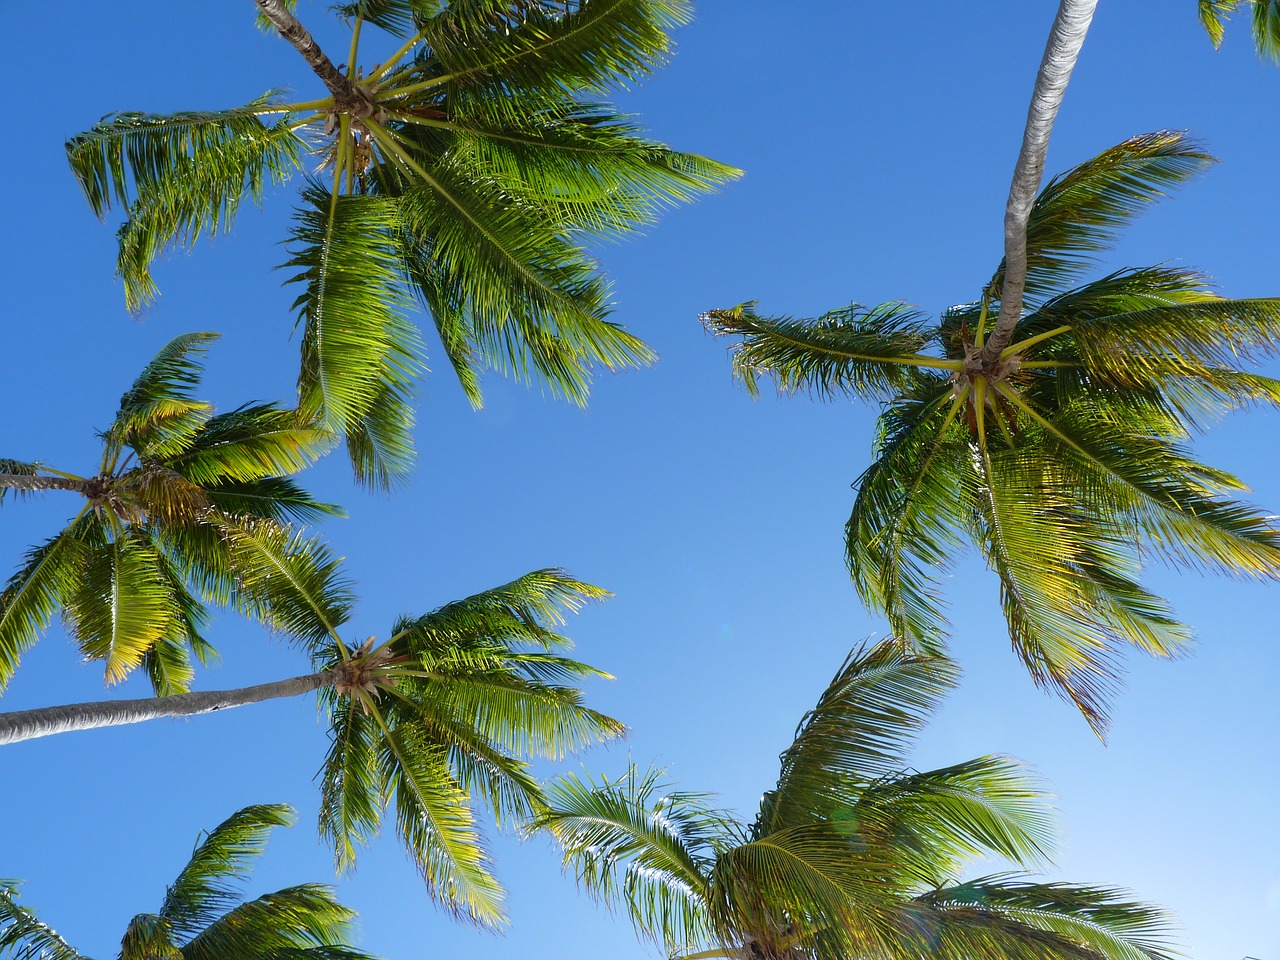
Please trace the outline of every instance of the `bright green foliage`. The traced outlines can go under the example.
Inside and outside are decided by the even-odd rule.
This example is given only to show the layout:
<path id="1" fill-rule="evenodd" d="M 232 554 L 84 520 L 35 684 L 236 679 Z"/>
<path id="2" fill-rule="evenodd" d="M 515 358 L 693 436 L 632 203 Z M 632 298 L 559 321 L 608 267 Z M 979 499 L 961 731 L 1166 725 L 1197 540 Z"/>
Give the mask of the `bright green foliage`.
<path id="1" fill-rule="evenodd" d="M 263 852 L 270 827 L 293 824 L 292 809 L 282 805 L 257 805 L 240 810 L 199 840 L 190 860 L 167 891 L 158 912 L 134 916 L 123 937 L 118 960 L 306 960 L 373 960 L 349 944 L 355 913 L 339 904 L 329 887 L 313 884 L 293 886 L 245 902 L 239 886 L 246 879 L 252 862 Z M 0 880 L 0 958 L 12 960 L 89 960 L 18 902 L 16 884 Z"/>
<path id="2" fill-rule="evenodd" d="M 193 677 L 192 654 L 203 663 L 214 652 L 201 634 L 207 615 L 204 603 L 234 603 L 277 623 L 272 599 L 255 593 L 236 548 L 249 528 L 263 536 L 278 531 L 270 546 L 273 562 L 288 567 L 295 548 L 281 525 L 291 519 L 304 521 L 339 512 L 336 507 L 316 502 L 290 478 L 332 447 L 333 438 L 320 428 L 300 424 L 296 413 L 268 404 L 247 405 L 221 415 L 192 395 L 200 376 L 199 357 L 215 334 L 182 335 L 165 346 L 123 397 L 113 424 L 101 434 L 105 445 L 97 475 L 82 478 L 36 465 L 0 460 L 0 474 L 57 483 L 85 497 L 85 505 L 62 532 L 31 550 L 0 594 L 0 687 L 9 680 L 23 654 L 61 609 L 66 626 L 86 658 L 104 662 L 107 681 L 114 684 L 140 665 L 146 669 L 158 695 L 185 692 Z"/>
<path id="3" fill-rule="evenodd" d="M 980 302 L 951 307 L 934 326 L 900 304 L 844 308 L 814 320 L 760 317 L 749 305 L 706 315 L 712 330 L 742 338 L 733 351 L 733 369 L 753 392 L 761 374 L 770 375 L 784 393 L 849 394 L 883 402 L 873 463 L 860 479 L 847 531 L 847 559 L 858 591 L 904 641 L 933 650 L 946 635 L 937 582 L 965 540 L 973 542 L 1000 579 L 1002 602 L 1015 649 L 1037 682 L 1070 698 L 1099 732 L 1105 727 L 1108 697 L 1118 678 L 1117 656 L 1128 646 L 1169 657 L 1187 648 L 1191 632 L 1138 580 L 1143 559 L 1155 556 L 1177 567 L 1263 578 L 1280 577 L 1280 533 L 1266 515 L 1231 497 L 1245 488 L 1234 476 L 1196 462 L 1186 446 L 1192 434 L 1226 412 L 1256 403 L 1280 405 L 1280 382 L 1238 369 L 1238 364 L 1280 352 L 1280 299 L 1229 300 L 1214 295 L 1200 274 L 1172 267 L 1129 268 L 1073 288 L 1085 268 L 1132 216 L 1210 163 L 1212 159 L 1176 133 L 1156 133 L 1128 140 L 1049 183 L 1035 205 L 1028 228 L 1027 310 L 995 369 L 980 368 L 980 349 L 1004 276 L 998 269 Z"/>
<path id="4" fill-rule="evenodd" d="M 622 724 L 585 706 L 578 683 L 608 675 L 564 655 L 572 644 L 554 630 L 566 614 L 607 593 L 555 570 L 536 571 L 505 585 L 444 606 L 423 616 L 396 621 L 387 640 L 352 643 L 340 636 L 351 606 L 349 591 L 329 553 L 313 544 L 292 554 L 296 561 L 286 571 L 267 559 L 248 572 L 258 594 L 271 597 L 290 634 L 307 637 L 317 667 L 333 678 L 320 692 L 331 724 L 331 745 L 321 773 L 321 834 L 333 845 L 338 869 L 354 867 L 358 849 L 379 833 L 384 816 L 389 816 L 434 898 L 461 917 L 489 927 L 501 923 L 503 891 L 492 872 L 475 806 L 487 806 L 500 825 L 509 819 L 523 823 L 546 806 L 541 786 L 528 769 L 530 759 L 553 759 L 622 734 Z"/>
<path id="5" fill-rule="evenodd" d="M 404 318 L 415 298 L 430 312 L 443 349 L 472 402 L 480 403 L 479 372 L 486 364 L 584 402 L 594 366 L 615 369 L 649 361 L 653 355 L 642 342 L 609 320 L 609 287 L 585 246 L 601 239 L 623 235 L 651 223 L 663 205 L 687 201 L 737 174 L 733 169 L 647 140 L 632 121 L 597 99 L 659 67 L 671 48 L 670 31 L 690 17 L 688 0 L 467 0 L 445 4 L 423 0 L 368 0 L 338 8 L 355 29 L 348 62 L 355 62 L 361 26 L 377 26 L 406 41 L 396 56 L 367 74 L 348 70 L 356 100 L 289 105 L 272 93 L 235 110 L 166 116 L 115 114 L 66 144 L 72 168 L 100 217 L 115 203 L 127 206 L 118 265 L 130 308 L 142 307 L 156 295 L 149 267 L 158 253 L 228 227 L 242 199 L 258 199 L 266 185 L 310 167 L 290 236 L 289 280 L 300 285 L 296 307 L 303 329 L 299 405 L 327 429 L 346 435 L 355 472 L 362 481 L 386 488 L 412 464 L 412 393 L 422 354 L 415 326 Z"/>
<path id="6" fill-rule="evenodd" d="M 1198 0 L 1199 18 L 1215 47 L 1220 46 L 1225 32 L 1225 21 L 1244 3 L 1251 11 L 1252 32 L 1259 55 L 1280 61 L 1280 0 Z"/>
<path id="7" fill-rule="evenodd" d="M 994 876 L 958 885 L 955 879 L 968 861 L 985 856 L 1003 857 L 1022 867 L 1042 864 L 1050 830 L 1049 809 L 1039 788 L 1015 761 L 990 756 L 923 773 L 908 770 L 907 753 L 918 731 L 956 677 L 946 659 L 907 653 L 895 642 L 857 651 L 846 660 L 781 757 L 781 774 L 749 824 L 713 806 L 705 795 L 672 791 L 657 772 L 632 769 L 618 781 L 561 777 L 549 788 L 550 808 L 536 824 L 555 835 L 583 886 L 615 909 L 626 911 L 640 935 L 659 943 L 671 958 L 716 957 L 762 960 L 822 960 L 833 957 L 939 958 L 960 960 L 1167 960 L 1170 956 L 1162 914 L 1111 889 L 1030 882 L 1011 876 Z"/>

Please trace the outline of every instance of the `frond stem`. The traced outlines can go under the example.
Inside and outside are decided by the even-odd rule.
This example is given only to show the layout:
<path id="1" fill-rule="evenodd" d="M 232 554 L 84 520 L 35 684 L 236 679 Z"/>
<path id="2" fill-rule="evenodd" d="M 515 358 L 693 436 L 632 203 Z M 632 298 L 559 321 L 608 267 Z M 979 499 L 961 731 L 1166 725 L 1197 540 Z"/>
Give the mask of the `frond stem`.
<path id="1" fill-rule="evenodd" d="M 379 69 L 370 76 L 372 80 L 381 81 L 402 58 L 407 55 L 414 46 L 422 40 L 425 30 L 420 30 L 412 36 L 385 61 Z"/>
<path id="2" fill-rule="evenodd" d="M 1002 350 L 999 356 L 1000 360 L 1006 359 L 1018 352 L 1025 350 L 1036 344 L 1073 330 L 1072 325 L 1063 325 L 1035 336 L 1027 338 L 1009 346 Z"/>

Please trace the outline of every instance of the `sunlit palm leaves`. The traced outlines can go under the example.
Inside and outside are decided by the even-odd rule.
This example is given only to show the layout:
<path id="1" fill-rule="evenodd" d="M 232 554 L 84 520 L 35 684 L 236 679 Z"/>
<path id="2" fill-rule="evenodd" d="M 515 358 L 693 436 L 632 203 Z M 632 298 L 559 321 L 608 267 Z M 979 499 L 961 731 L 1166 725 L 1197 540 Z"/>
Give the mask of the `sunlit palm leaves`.
<path id="1" fill-rule="evenodd" d="M 1198 0 L 1199 15 L 1202 24 L 1216 47 L 1221 44 L 1225 31 L 1225 21 L 1244 4 L 1250 11 L 1253 36 L 1259 54 L 1280 61 L 1280 3 L 1275 0 Z"/>
<path id="2" fill-rule="evenodd" d="M 874 462 L 862 476 L 847 530 L 847 558 L 855 582 L 866 603 L 887 615 L 896 634 L 929 650 L 946 637 L 938 582 L 966 538 L 975 543 L 1000 580 L 1001 598 L 1015 648 L 1037 682 L 1069 697 L 1101 731 L 1121 652 L 1130 645 L 1164 657 L 1185 649 L 1191 637 L 1164 600 L 1143 589 L 1139 579 L 1143 559 L 1156 556 L 1177 567 L 1266 578 L 1280 577 L 1280 535 L 1270 518 L 1234 498 L 1245 486 L 1232 475 L 1197 463 L 1186 446 L 1191 435 L 1225 412 L 1251 403 L 1280 401 L 1280 382 L 1236 368 L 1243 361 L 1272 357 L 1280 346 L 1280 299 L 1225 300 L 1212 293 L 1198 273 L 1167 267 L 1128 269 L 1067 289 L 1127 220 L 1212 161 L 1178 133 L 1156 133 L 1128 140 L 1049 183 L 1036 203 L 1027 232 L 1027 311 L 995 368 L 983 368 L 980 347 L 997 310 L 1002 268 L 985 288 L 985 300 L 950 308 L 931 330 L 901 304 L 846 308 L 813 320 L 761 317 L 749 305 L 706 315 L 712 330 L 741 337 L 733 352 L 734 371 L 754 393 L 760 375 L 772 376 L 781 391 L 857 395 L 883 401 Z"/>
<path id="3" fill-rule="evenodd" d="M 236 603 L 277 622 L 272 599 L 255 593 L 236 552 L 248 529 L 266 538 L 286 520 L 311 520 L 337 510 L 314 500 L 287 476 L 304 468 L 332 446 L 332 437 L 318 428 L 299 425 L 296 413 L 267 404 L 250 405 L 221 414 L 191 393 L 199 383 L 201 354 L 213 334 L 188 334 L 166 344 L 123 397 L 115 420 L 103 434 L 104 452 L 96 476 L 82 477 L 7 460 L 0 483 L 80 493 L 86 504 L 62 532 L 29 552 L 0 595 L 0 686 L 9 680 L 21 656 L 59 612 L 86 658 L 104 662 L 107 682 L 117 682 L 138 666 L 145 667 L 158 694 L 173 694 L 187 689 L 193 676 L 191 655 L 206 661 L 213 651 L 201 634 L 207 617 L 203 603 Z M 270 545 L 276 563 L 289 565 L 289 537 L 281 532 Z"/>
<path id="4" fill-rule="evenodd" d="M 640 934 L 659 943 L 672 958 L 717 956 L 782 960 L 850 956 L 1097 960 L 1153 960 L 1170 957 L 1166 922 L 1159 912 L 1111 890 L 991 877 L 956 886 L 955 878 L 969 861 L 986 856 L 1002 857 L 1024 867 L 1043 864 L 1051 820 L 1040 789 L 1013 760 L 991 756 L 924 773 L 908 770 L 906 751 L 952 681 L 956 672 L 945 660 L 906 653 L 897 643 L 857 651 L 845 662 L 783 755 L 781 775 L 750 825 L 711 805 L 705 796 L 672 791 L 656 772 L 630 772 L 617 781 L 565 777 L 552 783 L 549 810 L 538 820 L 564 847 L 566 863 L 589 891 L 628 914 Z"/>
<path id="5" fill-rule="evenodd" d="M 688 0 L 474 0 L 447 4 L 387 0 L 340 7 L 355 29 L 347 63 L 355 63 L 361 26 L 376 25 L 405 41 L 397 53 L 381 66 L 339 73 L 322 53 L 313 64 L 332 96 L 305 104 L 286 104 L 272 94 L 230 111 L 170 115 L 114 114 L 67 144 L 72 167 L 100 217 L 115 203 L 127 207 L 118 264 L 130 307 L 144 306 L 156 293 L 149 266 L 159 252 L 229 226 L 240 201 L 298 170 L 311 169 L 290 237 L 290 279 L 302 285 L 296 304 L 303 330 L 299 405 L 327 428 L 346 435 L 357 477 L 384 488 L 411 466 L 412 389 L 422 356 L 415 327 L 404 318 L 414 297 L 429 311 L 446 354 L 472 402 L 479 403 L 479 370 L 487 364 L 582 402 L 594 367 L 614 369 L 651 360 L 647 346 L 609 320 L 609 288 L 586 245 L 641 228 L 665 205 L 689 200 L 736 174 L 731 168 L 648 141 L 630 120 L 595 99 L 654 70 L 671 50 L 670 31 L 689 18 Z"/>
<path id="6" fill-rule="evenodd" d="M 339 869 L 354 867 L 358 849 L 379 834 L 384 817 L 390 817 L 434 898 L 460 916 L 483 925 L 501 923 L 503 890 L 494 876 L 476 807 L 487 807 L 500 825 L 511 819 L 523 823 L 545 807 L 542 790 L 527 764 L 534 759 L 556 759 L 624 732 L 620 723 L 585 706 L 580 683 L 608 675 L 564 655 L 572 644 L 554 630 L 568 613 L 606 593 L 555 570 L 536 571 L 505 585 L 447 605 L 422 616 L 397 620 L 386 640 L 343 638 L 351 604 L 350 589 L 333 557 L 315 541 L 295 542 L 287 552 L 292 561 L 286 568 L 273 559 L 285 549 L 268 541 L 280 533 L 246 526 L 232 537 L 236 554 L 255 595 L 271 597 L 277 624 L 312 650 L 331 730 L 331 745 L 321 772 L 320 831 L 333 846 Z"/>
<path id="7" fill-rule="evenodd" d="M 314 884 L 293 886 L 246 901 L 240 888 L 254 860 L 263 852 L 270 827 L 293 824 L 292 810 L 283 805 L 261 805 L 243 808 L 203 837 L 174 883 L 168 887 L 159 911 L 134 917 L 122 938 L 119 960 L 228 960 L 278 960 L 281 956 L 303 960 L 370 960 L 369 956 L 356 950 L 349 941 L 355 913 L 338 903 L 331 888 Z M 0 881 L 0 956 L 17 960 L 88 960 L 18 902 L 16 884 Z"/>

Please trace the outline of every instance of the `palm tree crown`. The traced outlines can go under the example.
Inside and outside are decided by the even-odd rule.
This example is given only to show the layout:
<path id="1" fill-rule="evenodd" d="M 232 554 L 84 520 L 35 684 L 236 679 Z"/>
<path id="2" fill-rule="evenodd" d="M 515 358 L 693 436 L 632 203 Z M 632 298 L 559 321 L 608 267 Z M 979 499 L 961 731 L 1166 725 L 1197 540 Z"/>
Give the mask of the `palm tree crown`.
<path id="1" fill-rule="evenodd" d="M 108 683 L 119 681 L 135 667 L 144 666 L 158 694 L 186 691 L 193 676 L 191 655 L 206 661 L 214 651 L 200 633 L 207 618 L 204 602 L 231 603 L 269 613 L 270 601 L 249 591 L 236 557 L 257 549 L 287 564 L 267 534 L 291 519 L 304 521 L 341 512 L 336 507 L 316 501 L 290 478 L 332 447 L 333 437 L 317 427 L 300 424 L 294 412 L 271 404 L 251 404 L 220 414 L 192 394 L 200 379 L 200 357 L 215 334 L 197 333 L 177 337 L 159 351 L 124 396 L 111 427 L 101 433 L 103 452 L 96 474 L 86 477 L 54 470 L 39 463 L 0 460 L 0 494 L 60 490 L 81 494 L 85 504 L 61 533 L 32 549 L 0 594 L 0 689 L 10 679 L 21 657 L 60 609 L 69 631 L 87 659 L 104 661 Z"/>
<path id="2" fill-rule="evenodd" d="M 412 460 L 410 395 L 421 355 L 416 330 L 404 317 L 415 296 L 431 315 L 444 351 L 472 402 L 479 403 L 479 367 L 484 364 L 539 380 L 579 402 L 585 399 L 592 365 L 619 368 L 652 359 L 645 344 L 609 320 L 609 287 L 583 245 L 648 225 L 663 204 L 686 201 L 737 174 L 729 167 L 652 142 L 599 96 L 651 72 L 670 52 L 669 30 L 690 18 L 689 0 L 366 0 L 337 8 L 353 25 L 347 72 L 339 71 L 281 0 L 257 0 L 261 15 L 300 51 L 331 95 L 308 103 L 286 103 L 272 92 L 238 109 L 165 115 L 113 114 L 66 145 L 72 167 L 99 217 L 117 202 L 128 207 L 120 233 L 118 267 L 130 308 L 138 308 L 156 295 L 149 265 L 162 250 L 229 227 L 242 200 L 310 165 L 291 232 L 288 268 L 300 291 L 295 305 L 303 328 L 299 407 L 345 436 L 358 478 L 384 487 L 407 470 Z M 355 67 L 363 25 L 377 26 L 404 43 L 388 59 L 365 70 Z"/>
<path id="3" fill-rule="evenodd" d="M 1280 534 L 1265 515 L 1229 495 L 1247 488 L 1231 474 L 1197 463 L 1185 443 L 1216 415 L 1257 402 L 1280 404 L 1280 381 L 1237 369 L 1240 360 L 1273 355 L 1280 346 L 1280 299 L 1221 299 L 1196 272 L 1165 266 L 1121 270 L 1080 286 L 1071 285 L 1128 218 L 1209 164 L 1212 159 L 1178 133 L 1161 132 L 1128 140 L 1050 182 L 1040 194 L 1027 227 L 1027 310 L 1013 330 L 1012 342 L 987 363 L 984 339 L 1003 284 L 1003 264 L 975 302 L 949 308 L 935 325 L 902 303 L 846 307 L 813 320 L 760 317 L 749 304 L 704 315 L 710 330 L 741 337 L 733 352 L 733 370 L 754 393 L 760 374 L 772 376 L 781 392 L 870 397 L 883 401 L 873 463 L 862 476 L 846 531 L 848 567 L 865 602 L 886 615 L 897 636 L 932 649 L 946 632 L 936 583 L 965 537 L 975 543 L 1000 580 L 1002 603 L 1015 649 L 1037 683 L 1066 695 L 1101 733 L 1121 649 L 1131 646 L 1166 657 L 1184 650 L 1192 638 L 1166 603 L 1139 584 L 1141 559 L 1154 555 L 1176 566 L 1263 578 L 1280 577 Z"/>
<path id="4" fill-rule="evenodd" d="M 188 862 L 167 890 L 158 912 L 135 916 L 124 934 L 118 960 L 273 960 L 286 956 L 302 960 L 373 960 L 349 944 L 355 913 L 337 902 L 332 888 L 316 884 L 295 885 L 245 902 L 240 887 L 254 861 L 263 851 L 270 827 L 294 823 L 293 811 L 285 805 L 255 805 L 240 810 L 201 838 Z M 19 905 L 15 883 L 0 880 L 0 957 L 52 960 L 88 960 L 28 909 Z"/>
<path id="5" fill-rule="evenodd" d="M 561 842 L 567 864 L 587 889 L 628 913 L 638 932 L 662 945 L 673 960 L 720 957 L 742 960 L 801 960 L 837 957 L 1082 960 L 1162 960 L 1170 956 L 1160 912 L 1126 900 L 1119 891 L 995 876 L 961 883 L 957 874 L 973 858 L 996 855 L 1022 866 L 1043 861 L 1050 820 L 1037 788 L 1017 763 L 1001 757 L 984 757 L 926 773 L 908 769 L 906 753 L 917 731 L 954 681 L 955 669 L 943 658 L 910 654 L 893 642 L 851 654 L 798 729 L 794 741 L 781 756 L 781 774 L 749 824 L 712 805 L 707 796 L 664 788 L 658 772 L 630 772 L 618 781 L 563 777 L 550 788 L 551 808 L 538 822 Z"/>

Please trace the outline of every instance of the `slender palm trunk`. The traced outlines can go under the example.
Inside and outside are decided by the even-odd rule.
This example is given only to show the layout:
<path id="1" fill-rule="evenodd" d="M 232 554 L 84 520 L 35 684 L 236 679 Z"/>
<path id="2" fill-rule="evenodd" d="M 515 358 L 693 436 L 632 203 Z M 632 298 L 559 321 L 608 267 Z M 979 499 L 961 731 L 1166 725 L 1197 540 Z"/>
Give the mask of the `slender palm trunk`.
<path id="1" fill-rule="evenodd" d="M 0 489 L 8 489 L 26 492 L 37 492 L 49 490 L 60 490 L 76 492 L 86 495 L 90 494 L 91 480 L 63 477 L 0 473 Z"/>
<path id="2" fill-rule="evenodd" d="M 259 10 L 275 27 L 282 37 L 295 48 L 331 92 L 337 105 L 342 106 L 360 99 L 351 81 L 332 62 L 306 28 L 281 0 L 253 0 Z M 348 65 L 349 69 L 354 69 L 354 65 Z"/>
<path id="3" fill-rule="evenodd" d="M 271 699 L 298 696 L 332 684 L 335 678 L 332 670 L 234 690 L 187 693 L 167 697 L 93 702 L 0 713 L 0 745 L 68 732 L 135 723 L 158 718 L 190 716 L 238 707 Z"/>
<path id="4" fill-rule="evenodd" d="M 1098 0 L 1061 0 L 1035 83 L 1022 143 L 1012 182 L 1004 220 L 1005 248 L 1004 278 L 997 321 L 982 351 L 981 362 L 984 368 L 993 369 L 998 362 L 1001 351 L 1011 343 L 1015 327 L 1021 315 L 1027 267 L 1026 235 L 1029 218 L 1042 179 L 1050 134 L 1072 72 L 1091 22 Z"/>

